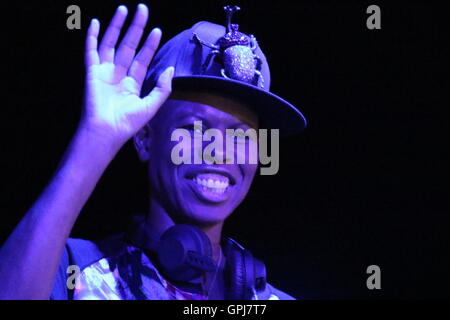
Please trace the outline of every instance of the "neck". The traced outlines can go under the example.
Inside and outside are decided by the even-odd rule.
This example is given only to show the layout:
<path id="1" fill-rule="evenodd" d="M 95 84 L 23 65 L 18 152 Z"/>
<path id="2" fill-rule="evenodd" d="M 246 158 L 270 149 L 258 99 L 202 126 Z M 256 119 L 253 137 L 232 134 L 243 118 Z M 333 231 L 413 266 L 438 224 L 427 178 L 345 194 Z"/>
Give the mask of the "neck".
<path id="1" fill-rule="evenodd" d="M 220 243 L 223 224 L 223 222 L 219 223 L 221 224 L 214 225 L 211 227 L 205 228 L 201 228 L 207 235 L 209 237 L 212 247 L 213 260 L 217 263 L 219 262 L 221 253 L 221 248 Z"/>

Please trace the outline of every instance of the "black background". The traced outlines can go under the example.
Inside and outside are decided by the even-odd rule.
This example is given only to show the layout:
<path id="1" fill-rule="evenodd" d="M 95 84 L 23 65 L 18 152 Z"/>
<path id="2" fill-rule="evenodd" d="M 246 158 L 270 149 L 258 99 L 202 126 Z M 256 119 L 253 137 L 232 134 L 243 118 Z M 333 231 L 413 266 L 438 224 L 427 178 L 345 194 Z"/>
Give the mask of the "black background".
<path id="1" fill-rule="evenodd" d="M 281 140 L 280 172 L 274 176 L 258 176 L 246 200 L 227 222 L 225 231 L 249 248 L 268 265 L 270 283 L 297 297 L 305 299 L 390 299 L 449 297 L 449 176 L 447 172 L 449 140 L 449 41 L 448 32 L 449 10 L 442 5 L 425 1 L 392 2 L 374 1 L 235 1 L 243 9 L 234 17 L 243 32 L 255 34 L 270 63 L 272 74 L 271 91 L 300 107 L 310 124 L 304 134 Z M 2 132 L 1 236 L 4 240 L 51 178 L 78 123 L 83 89 L 83 52 L 85 32 L 91 18 L 97 17 L 105 28 L 118 4 L 126 4 L 133 15 L 137 1 L 7 1 L 2 4 L 2 72 Z M 99 238 L 120 231 L 131 214 L 147 210 L 145 168 L 138 160 L 129 142 L 109 167 L 83 211 L 73 231 L 74 237 Z M 163 42 L 201 19 L 224 23 L 223 5 L 234 2 L 216 1 L 156 1 L 147 2 L 150 8 L 150 26 L 163 28 Z M 66 8 L 73 3 L 81 7 L 82 30 L 66 29 Z M 381 267 L 381 290 L 368 290 L 366 286 L 366 267 L 374 263 Z M 368 30 L 366 9 L 371 3 L 381 6 L 382 30 Z"/>

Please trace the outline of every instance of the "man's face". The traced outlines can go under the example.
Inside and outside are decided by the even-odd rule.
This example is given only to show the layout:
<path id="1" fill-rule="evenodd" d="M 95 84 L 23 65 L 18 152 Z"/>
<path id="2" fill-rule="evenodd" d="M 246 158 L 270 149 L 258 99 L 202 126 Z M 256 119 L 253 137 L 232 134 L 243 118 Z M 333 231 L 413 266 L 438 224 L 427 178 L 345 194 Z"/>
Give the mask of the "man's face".
<path id="1" fill-rule="evenodd" d="M 226 163 L 226 141 L 234 138 L 226 135 L 226 129 L 257 129 L 257 116 L 244 106 L 228 98 L 207 94 L 184 93 L 183 95 L 174 95 L 162 107 L 150 124 L 150 136 L 148 140 L 149 159 L 149 176 L 152 192 L 151 196 L 155 198 L 169 214 L 176 223 L 189 223 L 201 226 L 210 226 L 225 220 L 243 200 L 248 192 L 257 169 L 257 164 L 249 164 L 249 151 L 252 144 L 257 145 L 257 139 L 234 139 L 234 158 L 232 163 Z M 215 154 L 223 159 L 223 164 L 206 164 L 204 160 L 199 164 L 189 163 L 174 164 L 171 157 L 172 151 L 175 145 L 182 146 L 182 150 L 189 149 L 193 159 L 194 154 L 201 155 L 210 141 L 194 145 L 194 132 L 200 133 L 212 128 L 219 130 L 223 137 L 223 151 Z M 181 128 L 189 130 L 192 139 L 184 139 L 177 141 L 171 141 L 171 136 L 173 131 Z M 245 164 L 237 164 L 238 153 L 245 149 Z M 194 121 L 201 121 L 202 128 L 194 127 Z M 237 148 L 237 144 L 246 144 L 245 148 Z"/>

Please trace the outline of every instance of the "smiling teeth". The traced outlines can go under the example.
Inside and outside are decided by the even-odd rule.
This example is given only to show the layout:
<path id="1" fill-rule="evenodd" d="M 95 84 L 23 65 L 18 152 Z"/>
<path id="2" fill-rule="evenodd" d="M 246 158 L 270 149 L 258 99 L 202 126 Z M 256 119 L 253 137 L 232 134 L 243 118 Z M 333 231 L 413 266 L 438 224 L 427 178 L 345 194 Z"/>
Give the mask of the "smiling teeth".
<path id="1" fill-rule="evenodd" d="M 227 188 L 230 185 L 227 177 L 225 181 L 214 180 L 212 179 L 205 179 L 195 178 L 192 180 L 202 187 L 203 190 L 208 191 L 212 191 L 218 193 L 224 193 Z"/>

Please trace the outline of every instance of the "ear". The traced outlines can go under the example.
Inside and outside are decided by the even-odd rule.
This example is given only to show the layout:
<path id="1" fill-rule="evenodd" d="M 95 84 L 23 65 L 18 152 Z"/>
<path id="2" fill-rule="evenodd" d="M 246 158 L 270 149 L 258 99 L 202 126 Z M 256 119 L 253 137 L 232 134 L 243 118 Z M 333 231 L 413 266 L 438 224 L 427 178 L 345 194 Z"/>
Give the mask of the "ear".
<path id="1" fill-rule="evenodd" d="M 135 148 L 138 154 L 139 158 L 142 162 L 146 162 L 149 161 L 150 157 L 150 153 L 149 149 L 150 143 L 151 129 L 149 125 L 150 124 L 147 124 L 142 128 L 134 135 L 133 140 Z"/>

